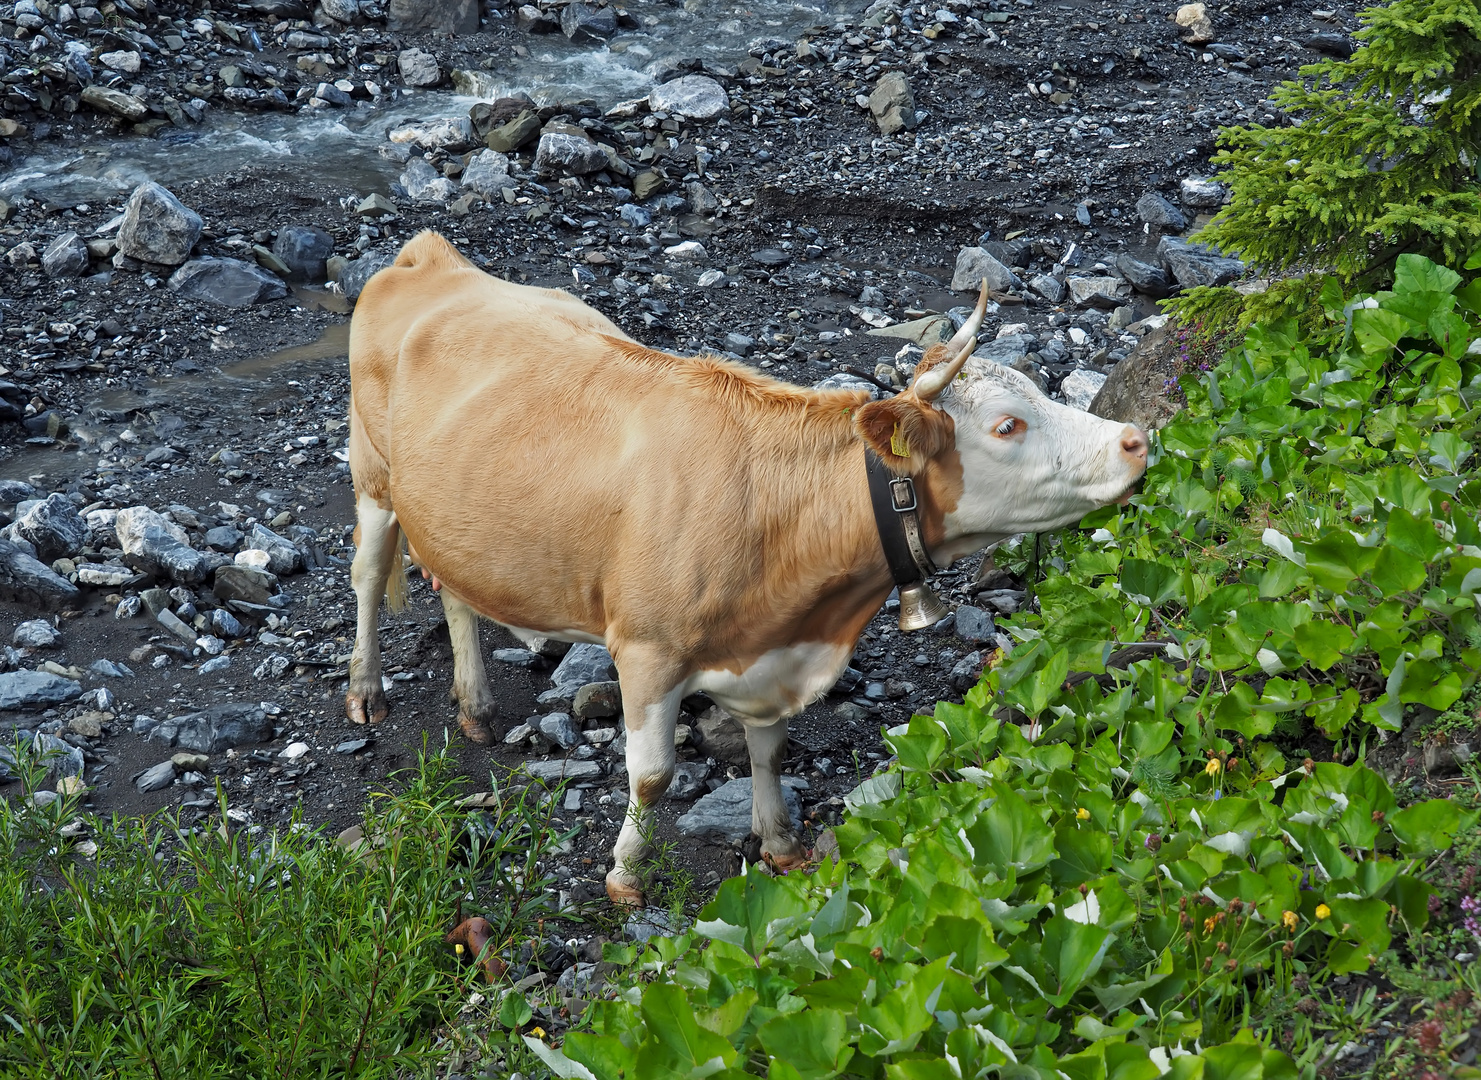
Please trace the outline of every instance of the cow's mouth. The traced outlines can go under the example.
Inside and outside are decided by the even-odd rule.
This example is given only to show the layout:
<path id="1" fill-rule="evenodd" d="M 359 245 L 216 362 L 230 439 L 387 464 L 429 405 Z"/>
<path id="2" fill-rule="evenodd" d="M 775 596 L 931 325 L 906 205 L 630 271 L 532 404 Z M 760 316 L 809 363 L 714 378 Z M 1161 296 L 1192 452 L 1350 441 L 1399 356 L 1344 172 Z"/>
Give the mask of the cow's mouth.
<path id="1" fill-rule="evenodd" d="M 1140 477 L 1131 483 L 1120 497 L 1115 500 L 1116 504 L 1123 506 L 1128 505 L 1131 497 L 1141 491 L 1143 480 L 1144 479 Z"/>

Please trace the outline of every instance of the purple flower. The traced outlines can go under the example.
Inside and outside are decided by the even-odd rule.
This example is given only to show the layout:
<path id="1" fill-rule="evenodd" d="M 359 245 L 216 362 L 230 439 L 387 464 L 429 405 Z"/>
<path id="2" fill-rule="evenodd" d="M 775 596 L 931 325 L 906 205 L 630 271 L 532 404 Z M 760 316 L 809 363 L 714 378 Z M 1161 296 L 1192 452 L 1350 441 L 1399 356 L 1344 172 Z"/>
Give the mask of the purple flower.
<path id="1" fill-rule="evenodd" d="M 1481 915 L 1481 900 L 1471 894 L 1462 898 L 1460 902 L 1461 911 L 1465 914 L 1463 926 L 1477 941 L 1481 942 Z"/>

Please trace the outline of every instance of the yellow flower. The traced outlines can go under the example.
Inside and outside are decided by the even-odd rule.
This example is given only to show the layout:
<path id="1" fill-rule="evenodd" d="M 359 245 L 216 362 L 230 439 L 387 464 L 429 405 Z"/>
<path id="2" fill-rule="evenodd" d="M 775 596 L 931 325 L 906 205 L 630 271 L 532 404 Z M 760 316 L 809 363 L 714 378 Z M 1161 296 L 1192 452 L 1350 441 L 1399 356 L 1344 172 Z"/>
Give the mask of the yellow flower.
<path id="1" fill-rule="evenodd" d="M 1205 768 L 1205 773 L 1210 776 L 1216 776 L 1221 770 L 1221 764 L 1218 759 L 1210 759 Z"/>
<path id="2" fill-rule="evenodd" d="M 1294 932 L 1299 924 L 1299 917 L 1294 911 L 1286 910 L 1282 912 L 1281 921 L 1285 928 L 1289 931 Z"/>
<path id="3" fill-rule="evenodd" d="M 1331 910 L 1326 904 L 1319 904 L 1315 910 L 1315 916 L 1317 920 L 1326 920 L 1331 914 Z"/>
<path id="4" fill-rule="evenodd" d="M 538 1026 L 531 1028 L 529 1033 L 537 1038 L 542 1039 L 546 1038 L 546 1033 L 543 1028 Z"/>
<path id="5" fill-rule="evenodd" d="M 1077 819 L 1082 821 L 1089 820 L 1091 816 L 1089 810 L 1083 807 L 1076 810 L 1076 815 Z"/>
<path id="6" fill-rule="evenodd" d="M 459 956 L 463 955 L 464 951 L 464 946 L 460 943 L 455 943 L 455 953 Z"/>

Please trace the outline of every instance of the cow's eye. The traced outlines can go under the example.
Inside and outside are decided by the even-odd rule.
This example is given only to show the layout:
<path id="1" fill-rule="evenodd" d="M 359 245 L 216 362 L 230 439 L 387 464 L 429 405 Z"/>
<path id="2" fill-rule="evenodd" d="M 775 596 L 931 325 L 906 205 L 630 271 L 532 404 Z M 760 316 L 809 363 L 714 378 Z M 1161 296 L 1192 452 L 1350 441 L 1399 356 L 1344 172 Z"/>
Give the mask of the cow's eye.
<path id="1" fill-rule="evenodd" d="M 1012 417 L 1007 417 L 995 429 L 996 433 L 1001 436 L 1007 436 L 1013 434 L 1017 427 L 1018 421 Z"/>

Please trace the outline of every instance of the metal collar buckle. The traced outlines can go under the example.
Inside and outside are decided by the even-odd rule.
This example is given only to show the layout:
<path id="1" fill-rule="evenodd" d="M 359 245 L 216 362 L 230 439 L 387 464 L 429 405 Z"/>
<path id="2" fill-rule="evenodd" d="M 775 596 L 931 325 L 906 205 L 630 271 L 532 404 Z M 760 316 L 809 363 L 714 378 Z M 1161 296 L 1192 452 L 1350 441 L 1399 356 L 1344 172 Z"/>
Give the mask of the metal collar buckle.
<path id="1" fill-rule="evenodd" d="M 893 509 L 898 513 L 906 513 L 917 509 L 918 503 L 913 481 L 908 477 L 895 477 L 890 480 L 890 488 Z"/>

